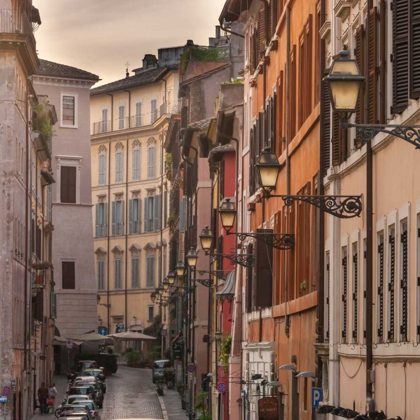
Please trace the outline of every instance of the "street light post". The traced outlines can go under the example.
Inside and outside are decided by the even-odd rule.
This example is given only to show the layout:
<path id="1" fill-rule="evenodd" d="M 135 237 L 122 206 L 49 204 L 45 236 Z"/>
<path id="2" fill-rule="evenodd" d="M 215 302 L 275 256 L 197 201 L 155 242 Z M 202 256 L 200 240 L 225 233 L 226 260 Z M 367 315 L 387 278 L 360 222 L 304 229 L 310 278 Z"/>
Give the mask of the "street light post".
<path id="1" fill-rule="evenodd" d="M 324 78 L 329 87 L 331 100 L 334 112 L 339 113 L 342 129 L 355 128 L 357 133 L 366 144 L 366 181 L 367 185 L 366 212 L 367 245 L 366 254 L 366 351 L 366 397 L 369 410 L 374 409 L 372 372 L 373 364 L 373 325 L 372 321 L 373 311 L 373 154 L 371 141 L 375 135 L 381 132 L 397 137 L 415 146 L 416 149 L 420 149 L 420 125 L 407 126 L 399 125 L 392 125 L 358 124 L 348 123 L 349 116 L 356 111 L 357 102 L 361 85 L 363 84 L 365 79 L 361 74 L 356 60 L 350 59 L 348 50 L 343 50 L 332 64 L 329 75 Z"/>

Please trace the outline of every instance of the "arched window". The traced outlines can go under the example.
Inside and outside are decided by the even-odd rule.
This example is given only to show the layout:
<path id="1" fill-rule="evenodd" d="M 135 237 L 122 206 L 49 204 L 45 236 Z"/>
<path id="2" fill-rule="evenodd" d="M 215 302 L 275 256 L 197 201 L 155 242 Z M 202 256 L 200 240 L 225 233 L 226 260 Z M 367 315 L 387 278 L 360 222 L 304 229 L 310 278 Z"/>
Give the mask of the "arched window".
<path id="1" fill-rule="evenodd" d="M 132 159 L 133 171 L 132 175 L 133 181 L 139 181 L 141 177 L 141 153 L 140 142 L 136 139 L 133 143 L 133 152 Z"/>
<path id="2" fill-rule="evenodd" d="M 102 186 L 106 184 L 106 148 L 102 145 L 99 149 L 99 161 L 98 168 L 99 172 L 98 183 L 101 187 Z"/>

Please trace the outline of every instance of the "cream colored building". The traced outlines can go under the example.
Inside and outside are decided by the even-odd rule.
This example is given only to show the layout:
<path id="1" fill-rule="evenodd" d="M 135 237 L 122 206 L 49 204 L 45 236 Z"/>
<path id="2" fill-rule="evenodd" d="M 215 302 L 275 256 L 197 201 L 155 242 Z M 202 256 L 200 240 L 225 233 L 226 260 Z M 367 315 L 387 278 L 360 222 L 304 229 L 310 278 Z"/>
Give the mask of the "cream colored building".
<path id="1" fill-rule="evenodd" d="M 165 59 L 165 67 L 160 67 L 155 56 L 146 54 L 142 68 L 134 70 L 135 75 L 91 90 L 92 152 L 92 194 L 94 226 L 94 244 L 96 275 L 100 300 L 98 310 L 100 325 L 113 332 L 119 329 L 142 331 L 150 325 L 160 309 L 158 305 L 151 302 L 150 295 L 166 276 L 169 268 L 169 229 L 168 225 L 170 185 L 165 176 L 165 156 L 163 144 L 171 113 L 177 110 L 179 77 L 176 65 L 184 47 L 159 51 L 159 59 L 165 52 L 174 53 Z M 166 310 L 161 321 L 166 322 Z"/>

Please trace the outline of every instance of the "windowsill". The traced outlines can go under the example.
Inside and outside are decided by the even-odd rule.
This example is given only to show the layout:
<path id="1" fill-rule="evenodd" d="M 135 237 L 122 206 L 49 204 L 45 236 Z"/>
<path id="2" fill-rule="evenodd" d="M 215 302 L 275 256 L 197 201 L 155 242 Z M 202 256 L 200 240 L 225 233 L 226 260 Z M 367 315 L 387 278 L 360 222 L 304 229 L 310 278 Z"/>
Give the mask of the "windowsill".
<path id="1" fill-rule="evenodd" d="M 68 125 L 61 123 L 60 124 L 60 128 L 78 129 L 79 128 L 77 124 L 75 125 Z"/>

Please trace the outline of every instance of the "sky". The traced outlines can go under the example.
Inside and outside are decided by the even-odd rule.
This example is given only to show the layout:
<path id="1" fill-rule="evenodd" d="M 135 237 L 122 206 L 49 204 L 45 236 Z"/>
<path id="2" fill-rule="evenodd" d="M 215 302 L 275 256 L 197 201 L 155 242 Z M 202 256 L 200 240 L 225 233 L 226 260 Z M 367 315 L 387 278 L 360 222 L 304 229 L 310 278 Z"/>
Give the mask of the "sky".
<path id="1" fill-rule="evenodd" d="M 125 63 L 130 63 L 129 70 L 141 67 L 144 55 L 149 53 L 157 55 L 157 48 L 185 45 L 187 40 L 191 39 L 198 45 L 208 45 L 208 37 L 214 37 L 215 29 L 225 0 L 34 0 L 34 4 L 40 11 L 42 24 L 35 34 L 37 42 L 37 49 L 40 58 L 76 67 L 96 74 L 102 79 L 98 85 L 125 78 Z"/>

